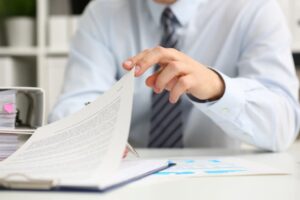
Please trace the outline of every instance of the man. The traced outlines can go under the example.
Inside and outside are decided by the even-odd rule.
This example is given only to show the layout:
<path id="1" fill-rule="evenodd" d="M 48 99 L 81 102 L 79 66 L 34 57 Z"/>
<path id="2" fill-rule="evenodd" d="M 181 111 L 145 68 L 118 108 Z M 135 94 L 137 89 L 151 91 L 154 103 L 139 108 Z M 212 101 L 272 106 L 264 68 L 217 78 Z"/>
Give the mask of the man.
<path id="1" fill-rule="evenodd" d="M 134 146 L 155 148 L 168 147 L 223 147 L 238 148 L 242 142 L 248 143 L 267 150 L 278 151 L 286 149 L 296 138 L 299 128 L 298 84 L 290 49 L 290 36 L 279 7 L 275 0 L 155 0 L 96 0 L 91 3 L 83 15 L 78 32 L 72 44 L 63 92 L 51 116 L 50 121 L 59 119 L 79 110 L 87 102 L 92 101 L 108 89 L 134 65 L 136 78 L 131 131 L 129 140 Z"/>

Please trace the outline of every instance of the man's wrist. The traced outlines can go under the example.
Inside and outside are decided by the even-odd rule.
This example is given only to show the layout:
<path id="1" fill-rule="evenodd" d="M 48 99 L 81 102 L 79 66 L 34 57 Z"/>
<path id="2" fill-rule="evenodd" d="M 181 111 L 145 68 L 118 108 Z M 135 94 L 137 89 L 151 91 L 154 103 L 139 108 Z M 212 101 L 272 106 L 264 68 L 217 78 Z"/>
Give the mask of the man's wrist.
<path id="1" fill-rule="evenodd" d="M 214 94 L 213 94 L 211 98 L 207 99 L 200 99 L 196 97 L 191 94 L 187 93 L 187 95 L 191 100 L 195 102 L 202 103 L 213 102 L 218 100 L 222 98 L 225 92 L 225 82 L 221 75 L 215 70 L 209 67 L 208 66 L 209 71 L 210 69 L 211 71 L 215 77 L 214 80 L 215 80 L 213 90 L 216 93 Z"/>
<path id="2" fill-rule="evenodd" d="M 213 89 L 215 93 L 209 100 L 211 101 L 215 101 L 221 99 L 225 92 L 225 82 L 220 74 L 215 70 L 211 68 L 208 68 L 213 74 L 215 77 L 213 80 L 214 80 L 214 89 Z"/>

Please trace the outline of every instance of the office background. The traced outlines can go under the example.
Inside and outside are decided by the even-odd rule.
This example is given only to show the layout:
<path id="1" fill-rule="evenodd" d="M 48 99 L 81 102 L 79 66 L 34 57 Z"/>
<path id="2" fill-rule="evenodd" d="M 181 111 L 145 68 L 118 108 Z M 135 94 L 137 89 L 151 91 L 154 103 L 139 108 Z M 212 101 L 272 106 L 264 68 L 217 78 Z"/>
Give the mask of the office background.
<path id="1" fill-rule="evenodd" d="M 43 88 L 46 92 L 46 111 L 49 112 L 53 106 L 61 89 L 64 71 L 67 60 L 69 43 L 76 29 L 82 11 L 89 0 L 0 0 L 0 14 L 1 18 L 0 29 L 0 87 L 9 86 L 37 86 Z M 286 17 L 287 23 L 293 36 L 292 50 L 295 61 L 299 67 L 297 72 L 300 78 L 300 0 L 278 0 Z M 1 10 L 2 2 L 8 3 L 11 2 L 10 9 L 5 11 Z M 21 15 L 27 15 L 27 17 L 18 17 Z M 20 9 L 21 4 L 23 8 Z"/>

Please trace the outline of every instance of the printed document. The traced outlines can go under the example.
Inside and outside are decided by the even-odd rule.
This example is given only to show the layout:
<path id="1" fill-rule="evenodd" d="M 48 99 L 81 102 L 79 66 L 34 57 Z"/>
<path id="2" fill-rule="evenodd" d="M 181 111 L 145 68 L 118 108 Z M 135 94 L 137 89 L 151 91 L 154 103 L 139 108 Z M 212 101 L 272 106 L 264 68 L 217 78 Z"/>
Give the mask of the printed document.
<path id="1" fill-rule="evenodd" d="M 121 180 L 125 181 L 136 176 L 140 176 L 144 173 L 162 168 L 168 165 L 168 161 L 138 161 L 134 164 L 124 164 L 120 165 L 128 138 L 132 107 L 134 83 L 134 71 L 132 70 L 113 86 L 111 90 L 103 94 L 95 101 L 88 105 L 80 111 L 64 119 L 49 125 L 37 129 L 29 141 L 14 154 L 6 160 L 0 164 L 0 180 L 15 179 L 24 179 L 23 175 L 35 180 L 54 180 L 60 186 L 96 187 L 99 188 L 112 185 Z M 133 166 L 127 169 L 126 176 L 120 173 L 122 166 Z M 120 180 L 115 174 L 119 174 Z M 129 173 L 133 177 L 127 177 Z"/>
<path id="2" fill-rule="evenodd" d="M 200 157 L 198 158 L 182 158 L 174 159 L 170 162 L 176 163 L 176 166 L 156 173 L 151 177 L 196 177 L 219 176 L 232 176 L 265 175 L 283 175 L 287 174 L 283 171 L 260 163 L 254 162 L 249 161 L 241 158 L 231 157 L 214 157 L 216 158 L 208 157 Z"/>

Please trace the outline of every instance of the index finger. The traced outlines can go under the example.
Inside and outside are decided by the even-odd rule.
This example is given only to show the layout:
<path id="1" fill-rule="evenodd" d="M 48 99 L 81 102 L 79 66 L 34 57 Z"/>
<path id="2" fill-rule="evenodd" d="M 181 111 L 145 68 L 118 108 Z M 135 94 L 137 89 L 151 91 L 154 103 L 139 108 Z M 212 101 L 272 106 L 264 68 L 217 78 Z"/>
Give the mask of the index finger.
<path id="1" fill-rule="evenodd" d="M 123 67 L 128 70 L 131 70 L 134 66 L 135 68 L 135 65 L 136 61 L 145 56 L 145 54 L 147 54 L 150 50 L 151 49 L 146 49 L 142 51 L 136 55 L 127 59 L 127 60 L 123 62 Z"/>
<path id="2" fill-rule="evenodd" d="M 154 48 L 142 56 L 137 58 L 133 58 L 134 63 L 137 68 L 135 75 L 138 76 L 140 76 L 147 70 L 152 66 L 156 64 L 164 65 L 169 62 L 175 60 L 177 60 L 178 56 L 178 51 L 174 49 L 164 48 L 159 46 L 159 47 Z"/>

